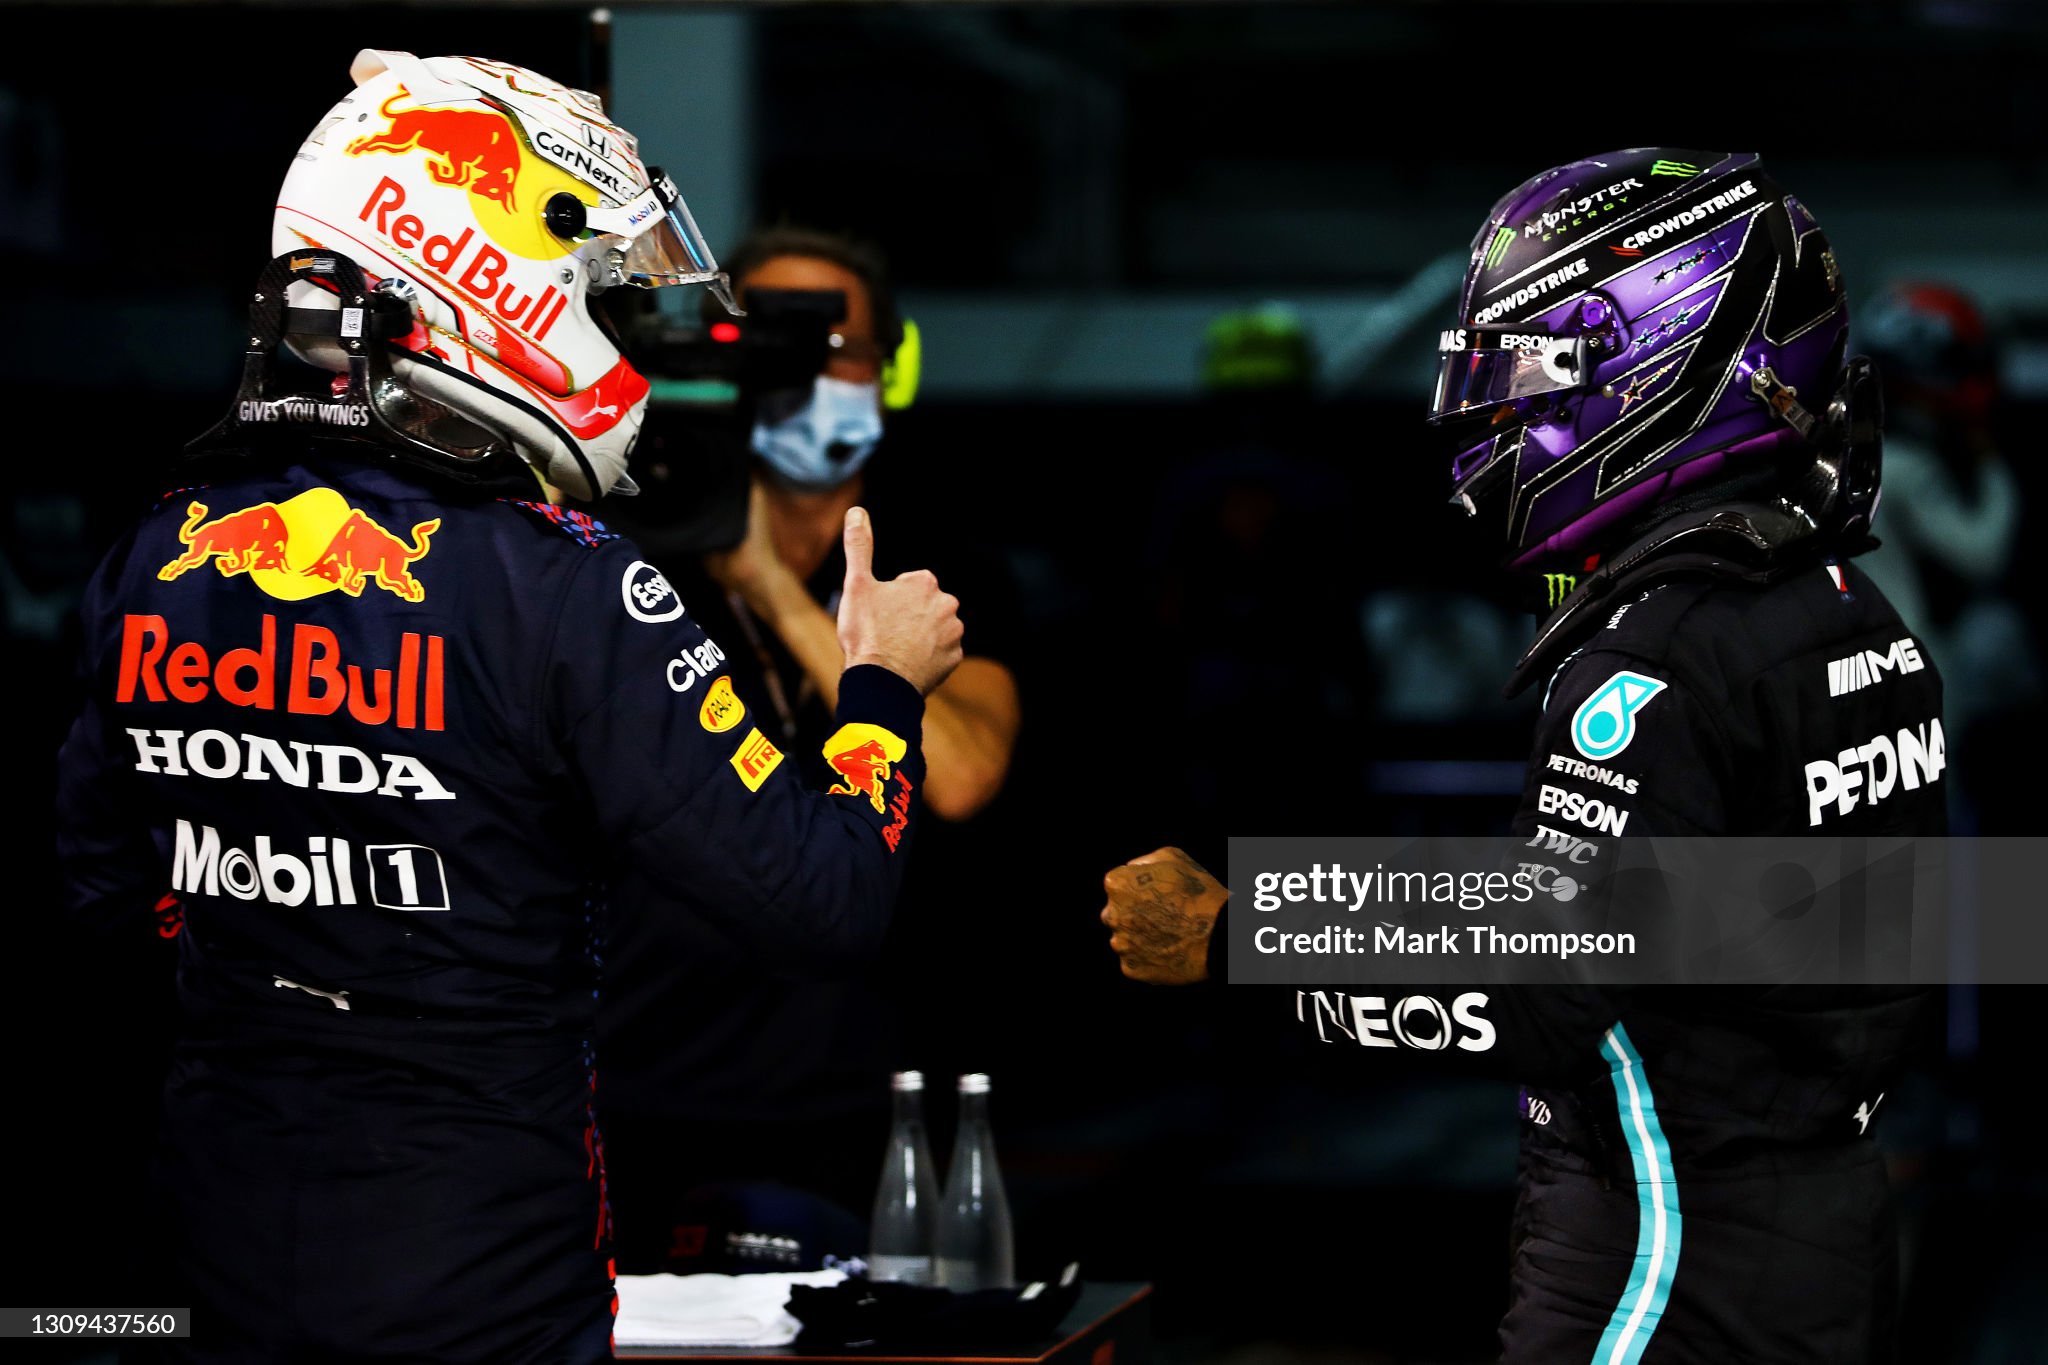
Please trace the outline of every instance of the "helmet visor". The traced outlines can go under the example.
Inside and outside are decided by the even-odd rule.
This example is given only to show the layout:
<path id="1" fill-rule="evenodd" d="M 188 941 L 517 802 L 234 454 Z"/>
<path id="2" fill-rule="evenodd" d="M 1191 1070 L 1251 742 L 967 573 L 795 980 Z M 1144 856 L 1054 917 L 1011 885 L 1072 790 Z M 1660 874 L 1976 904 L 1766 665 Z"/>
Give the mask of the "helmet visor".
<path id="1" fill-rule="evenodd" d="M 1443 334 L 1439 367 L 1430 410 L 1430 421 L 1438 422 L 1482 411 L 1507 401 L 1579 387 L 1590 373 L 1586 339 L 1515 331 L 1467 327 L 1450 329 Z"/>
<path id="2" fill-rule="evenodd" d="M 657 168 L 650 168 L 651 185 L 633 200 L 616 208 L 592 208 L 587 211 L 587 223 L 604 255 L 598 283 L 604 286 L 630 285 L 649 289 L 704 282 L 732 315 L 742 315 L 732 295 L 726 274 L 721 271 L 673 181 Z"/>

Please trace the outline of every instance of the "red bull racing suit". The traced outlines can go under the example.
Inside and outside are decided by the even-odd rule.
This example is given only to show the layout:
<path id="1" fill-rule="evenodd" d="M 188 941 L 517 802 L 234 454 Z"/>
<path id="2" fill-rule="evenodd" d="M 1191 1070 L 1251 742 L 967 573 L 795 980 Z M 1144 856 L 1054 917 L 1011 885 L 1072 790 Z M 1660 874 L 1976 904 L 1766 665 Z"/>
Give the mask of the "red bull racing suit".
<path id="1" fill-rule="evenodd" d="M 1868 1134 L 1902 1062 L 1921 992 L 1909 987 L 1505 986 L 1299 991 L 1291 1006 L 1310 1039 L 1372 1057 L 1405 1046 L 1448 1064 L 1521 1082 L 1522 1144 L 1510 1307 L 1501 1329 L 1504 1365 L 1697 1365 L 1733 1361 L 1869 1362 L 1891 1360 L 1897 1254 L 1885 1168 Z M 1515 831 L 1523 870 L 1561 898 L 1592 884 L 1619 836 L 1939 835 L 1946 830 L 1940 676 L 1917 638 L 1860 570 L 1817 561 L 1759 583 L 1702 564 L 1686 575 L 1642 558 L 1598 596 L 1561 607 L 1523 673 L 1548 687 Z"/>
<path id="2" fill-rule="evenodd" d="M 607 1358 L 612 1306 L 601 1142 L 592 1114 L 602 898 L 607 878 L 630 867 L 666 898 L 644 912 L 698 915 L 783 966 L 861 958 L 879 946 L 919 807 L 921 697 L 906 680 L 873 665 L 849 669 L 840 688 L 840 749 L 879 754 L 850 795 L 806 790 L 682 600 L 631 545 L 588 517 L 529 499 L 448 495 L 390 469 L 330 461 L 312 444 L 297 461 L 169 495 L 108 555 L 83 604 L 88 703 L 60 759 L 61 852 L 71 907 L 121 932 L 155 933 L 154 906 L 168 892 L 182 905 L 177 982 L 183 1023 L 167 1085 L 160 1171 L 199 1359 L 575 1361 Z"/>

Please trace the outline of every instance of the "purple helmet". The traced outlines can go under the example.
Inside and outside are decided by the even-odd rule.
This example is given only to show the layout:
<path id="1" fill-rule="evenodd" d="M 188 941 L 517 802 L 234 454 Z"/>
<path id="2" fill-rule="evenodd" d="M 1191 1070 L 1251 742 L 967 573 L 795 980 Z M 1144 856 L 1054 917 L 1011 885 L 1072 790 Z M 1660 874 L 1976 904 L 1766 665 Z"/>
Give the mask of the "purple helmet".
<path id="1" fill-rule="evenodd" d="M 1834 256 L 1813 215 L 1761 171 L 1756 155 L 1668 149 L 1629 149 L 1579 161 L 1536 175 L 1498 201 L 1475 239 L 1460 298 L 1460 325 L 1445 332 L 1430 420 L 1460 433 L 1453 495 L 1475 515 L 1503 516 L 1511 566 L 1549 566 L 1600 551 L 1680 490 L 1776 467 L 1793 467 L 1812 434 L 1808 409 L 1823 409 L 1838 386 L 1847 344 L 1847 306 Z"/>

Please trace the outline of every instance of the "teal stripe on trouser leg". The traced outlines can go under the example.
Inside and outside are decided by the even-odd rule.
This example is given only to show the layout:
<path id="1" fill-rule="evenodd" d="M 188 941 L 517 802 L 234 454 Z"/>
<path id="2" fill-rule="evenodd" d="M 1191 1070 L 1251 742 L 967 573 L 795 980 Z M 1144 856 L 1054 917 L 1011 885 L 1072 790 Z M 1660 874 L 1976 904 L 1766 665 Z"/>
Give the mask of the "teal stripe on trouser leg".
<path id="1" fill-rule="evenodd" d="M 1641 1059 L 1620 1022 L 1606 1033 L 1600 1052 L 1609 1061 L 1624 1138 L 1630 1155 L 1638 1193 L 1639 1232 L 1631 1275 L 1594 1355 L 1595 1365 L 1637 1365 L 1657 1328 L 1668 1300 L 1679 1257 L 1681 1225 L 1678 1193 L 1669 1150 Z"/>

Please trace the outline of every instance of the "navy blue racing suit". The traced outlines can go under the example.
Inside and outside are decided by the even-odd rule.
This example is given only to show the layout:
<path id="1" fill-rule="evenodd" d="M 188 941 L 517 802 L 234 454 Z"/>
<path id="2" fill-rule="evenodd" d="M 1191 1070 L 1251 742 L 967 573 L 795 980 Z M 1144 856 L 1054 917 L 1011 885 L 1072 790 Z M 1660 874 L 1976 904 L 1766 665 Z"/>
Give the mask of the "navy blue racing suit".
<path id="1" fill-rule="evenodd" d="M 848 670 L 840 691 L 832 794 L 807 790 L 672 588 L 636 549 L 586 516 L 519 497 L 457 496 L 392 469 L 341 460 L 309 443 L 297 459 L 167 495 L 108 556 L 82 604 L 87 704 L 60 757 L 60 851 L 71 909 L 120 932 L 154 933 L 151 907 L 168 892 L 183 909 L 177 948 L 181 1028 L 167 1085 L 159 1180 L 176 1233 L 174 1260 L 195 1315 L 192 1351 L 203 1359 L 581 1361 L 607 1358 L 613 1306 L 591 1040 L 601 973 L 600 915 L 606 880 L 630 866 L 663 893 L 645 912 L 700 916 L 788 968 L 856 960 L 879 947 L 919 807 L 921 697 L 905 679 L 873 665 Z"/>

